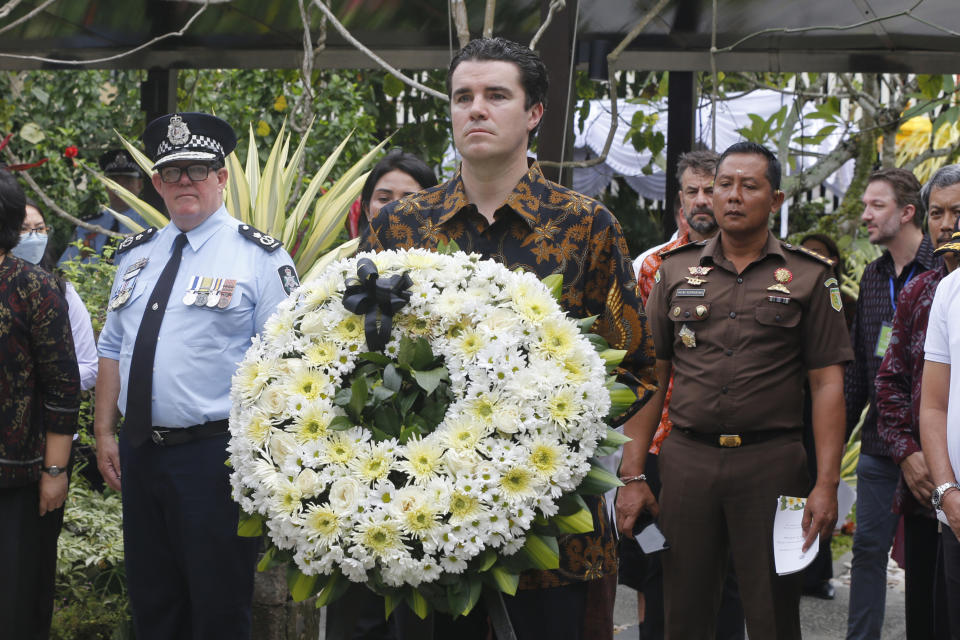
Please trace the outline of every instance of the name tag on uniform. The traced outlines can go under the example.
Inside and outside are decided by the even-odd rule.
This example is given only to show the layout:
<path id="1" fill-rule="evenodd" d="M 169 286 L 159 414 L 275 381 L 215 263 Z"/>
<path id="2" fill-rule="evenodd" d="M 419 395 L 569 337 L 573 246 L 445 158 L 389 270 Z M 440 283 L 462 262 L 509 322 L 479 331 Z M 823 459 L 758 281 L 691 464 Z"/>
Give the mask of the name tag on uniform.
<path id="1" fill-rule="evenodd" d="M 892 336 L 892 322 L 886 321 L 882 323 L 876 344 L 875 355 L 877 357 L 883 358 L 889 346 Z"/>
<path id="2" fill-rule="evenodd" d="M 676 289 L 676 297 L 705 297 L 706 289 Z"/>

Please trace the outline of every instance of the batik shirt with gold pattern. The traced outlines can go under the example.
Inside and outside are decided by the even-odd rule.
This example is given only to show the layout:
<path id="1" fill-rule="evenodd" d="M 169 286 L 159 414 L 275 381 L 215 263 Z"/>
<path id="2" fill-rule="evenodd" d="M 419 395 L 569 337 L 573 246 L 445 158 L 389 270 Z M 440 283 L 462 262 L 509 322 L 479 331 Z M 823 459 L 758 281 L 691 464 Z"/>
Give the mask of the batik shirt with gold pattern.
<path id="1" fill-rule="evenodd" d="M 615 421 L 622 422 L 644 403 L 655 388 L 653 345 L 635 283 L 632 262 L 618 222 L 606 208 L 596 201 L 547 180 L 535 163 L 494 215 L 493 225 L 467 199 L 459 170 L 452 180 L 386 205 L 374 216 L 361 238 L 361 251 L 418 248 L 436 249 L 437 243 L 455 241 L 461 250 L 500 262 L 511 269 L 521 268 L 542 278 L 555 273 L 564 277 L 560 304 L 574 319 L 597 315 L 592 331 L 604 337 L 613 348 L 627 351 L 617 376 L 638 393 L 638 402 Z M 546 572 L 528 572 L 521 577 L 521 588 L 551 587 L 598 578 L 617 569 L 614 537 L 600 499 L 592 502 L 595 530 L 589 534 L 561 536 L 560 569 Z"/>

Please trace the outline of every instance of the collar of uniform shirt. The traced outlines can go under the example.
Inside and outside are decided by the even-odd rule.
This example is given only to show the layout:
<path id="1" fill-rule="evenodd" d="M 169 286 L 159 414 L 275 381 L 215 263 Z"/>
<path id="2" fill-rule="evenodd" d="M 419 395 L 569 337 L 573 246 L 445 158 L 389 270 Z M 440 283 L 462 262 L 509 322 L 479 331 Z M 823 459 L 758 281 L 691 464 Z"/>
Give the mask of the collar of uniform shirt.
<path id="1" fill-rule="evenodd" d="M 724 256 L 720 239 L 721 239 L 722 230 L 706 241 L 700 252 L 699 261 L 702 265 L 705 259 L 709 258 L 711 262 L 719 266 L 724 264 L 732 266 L 732 263 Z M 765 245 L 762 250 L 760 255 L 755 262 L 759 262 L 769 255 L 776 255 L 783 261 L 785 257 L 780 241 L 774 236 L 772 232 L 768 231 L 767 240 Z M 731 271 L 736 272 L 736 270 L 731 268 Z"/>
<path id="2" fill-rule="evenodd" d="M 203 246 L 206 241 L 213 236 L 230 216 L 223 204 L 218 210 L 211 215 L 199 225 L 186 233 L 189 245 L 195 253 Z M 172 223 L 166 227 L 171 229 L 175 234 L 180 232 Z"/>

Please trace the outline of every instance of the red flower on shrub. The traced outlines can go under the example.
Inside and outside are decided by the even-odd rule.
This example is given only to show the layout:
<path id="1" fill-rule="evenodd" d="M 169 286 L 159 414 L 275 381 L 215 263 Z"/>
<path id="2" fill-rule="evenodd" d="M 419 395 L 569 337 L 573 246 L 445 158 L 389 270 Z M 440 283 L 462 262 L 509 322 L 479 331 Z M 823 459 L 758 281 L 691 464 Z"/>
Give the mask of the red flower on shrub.
<path id="1" fill-rule="evenodd" d="M 78 147 L 74 145 L 70 145 L 64 149 L 64 154 L 63 152 L 64 157 L 69 158 L 74 158 L 78 156 L 79 152 Z"/>

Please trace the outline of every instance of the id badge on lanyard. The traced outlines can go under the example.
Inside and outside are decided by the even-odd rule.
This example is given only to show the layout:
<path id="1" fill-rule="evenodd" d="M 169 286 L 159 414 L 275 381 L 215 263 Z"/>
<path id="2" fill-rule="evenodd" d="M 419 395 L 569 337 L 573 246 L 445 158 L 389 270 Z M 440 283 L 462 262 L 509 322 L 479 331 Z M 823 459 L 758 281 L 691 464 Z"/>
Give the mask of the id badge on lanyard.
<path id="1" fill-rule="evenodd" d="M 884 321 L 881 325 L 875 349 L 875 356 L 880 358 L 884 357 L 892 338 L 892 334 L 893 326 L 892 321 Z M 897 307 L 894 286 L 894 277 L 889 277 L 889 288 L 891 304 L 895 316 Z M 916 268 L 916 264 L 914 264 L 907 276 L 903 286 L 907 285 L 913 276 Z"/>

